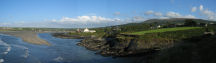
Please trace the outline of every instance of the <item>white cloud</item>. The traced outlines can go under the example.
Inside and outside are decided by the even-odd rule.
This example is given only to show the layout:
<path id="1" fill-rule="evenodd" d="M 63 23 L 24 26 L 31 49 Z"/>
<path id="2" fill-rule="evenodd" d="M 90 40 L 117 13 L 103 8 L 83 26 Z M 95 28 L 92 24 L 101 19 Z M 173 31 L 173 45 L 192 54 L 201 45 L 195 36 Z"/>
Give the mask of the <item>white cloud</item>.
<path id="1" fill-rule="evenodd" d="M 200 5 L 200 8 L 199 8 L 201 12 L 204 8 L 203 5 Z"/>
<path id="2" fill-rule="evenodd" d="M 212 11 L 206 9 L 206 10 L 201 11 L 202 14 L 208 18 L 206 19 L 212 20 L 216 20 L 216 13 Z"/>
<path id="3" fill-rule="evenodd" d="M 155 12 L 151 10 L 148 11 L 147 12 L 146 10 L 145 15 L 153 15 L 157 17 L 162 17 L 164 15 L 160 12 Z"/>
<path id="4" fill-rule="evenodd" d="M 216 14 L 212 11 L 208 10 L 204 10 L 201 12 L 205 15 L 210 16 L 214 16 Z"/>
<path id="5" fill-rule="evenodd" d="M 184 18 L 197 18 L 195 16 L 188 14 L 190 15 L 181 16 Z"/>
<path id="6" fill-rule="evenodd" d="M 50 21 L 52 25 L 53 24 L 58 25 L 61 27 L 100 27 L 107 26 L 116 25 L 129 23 L 134 22 L 140 21 L 144 21 L 144 18 L 142 17 L 135 17 L 128 19 L 113 18 L 109 18 L 98 16 L 79 16 L 74 18 L 66 17 L 62 17 L 62 18 L 58 20 L 54 19 Z"/>
<path id="7" fill-rule="evenodd" d="M 120 21 L 122 20 L 118 18 L 114 18 L 114 21 Z"/>
<path id="8" fill-rule="evenodd" d="M 154 13 L 154 11 L 150 10 L 146 12 L 145 11 L 145 15 L 150 15 Z"/>
<path id="9" fill-rule="evenodd" d="M 139 16 L 134 16 L 133 19 L 133 21 L 140 22 L 138 21 L 143 21 L 147 20 L 143 17 Z"/>
<path id="10" fill-rule="evenodd" d="M 200 5 L 200 9 L 201 15 L 206 17 L 207 19 L 212 20 L 216 20 L 216 13 L 210 10 L 206 9 L 205 10 L 203 5 Z"/>
<path id="11" fill-rule="evenodd" d="M 196 18 L 196 17 L 190 14 L 186 15 L 182 15 L 179 13 L 171 11 L 166 13 L 167 14 L 163 14 L 160 12 L 155 12 L 151 10 L 149 11 L 148 11 L 144 14 L 149 15 L 153 15 L 153 16 L 158 18 L 161 19 L 175 18 Z M 194 9 L 193 11 L 195 11 Z"/>
<path id="12" fill-rule="evenodd" d="M 167 12 L 166 17 L 171 18 L 197 18 L 195 16 L 188 14 L 190 15 L 181 15 L 180 13 L 169 11 L 171 12 Z"/>
<path id="13" fill-rule="evenodd" d="M 109 18 L 98 16 L 78 16 L 74 18 L 68 17 L 63 17 L 60 19 L 54 19 L 43 21 L 34 22 L 22 21 L 23 22 L 18 21 L 20 22 L 0 23 L 0 26 L 5 27 L 5 26 L 8 27 L 41 27 L 62 28 L 78 28 L 82 27 L 80 28 L 91 27 L 101 27 L 108 26 L 117 25 L 129 23 L 134 22 L 144 21 L 145 19 L 143 17 L 139 16 L 127 18 L 122 19 L 118 18 Z"/>
<path id="14" fill-rule="evenodd" d="M 180 17 L 182 16 L 178 13 L 170 11 L 170 12 L 167 13 L 166 16 L 171 18 L 175 18 Z"/>
<path id="15" fill-rule="evenodd" d="M 192 7 L 191 12 L 196 12 L 197 8 L 198 7 Z"/>
<path id="16" fill-rule="evenodd" d="M 114 19 L 102 17 L 100 16 L 79 16 L 75 18 L 64 17 L 59 21 L 63 22 L 67 21 L 76 22 L 94 22 L 107 21 L 114 21 Z"/>
<path id="17" fill-rule="evenodd" d="M 163 16 L 163 14 L 159 12 L 155 12 L 154 15 L 159 17 Z"/>

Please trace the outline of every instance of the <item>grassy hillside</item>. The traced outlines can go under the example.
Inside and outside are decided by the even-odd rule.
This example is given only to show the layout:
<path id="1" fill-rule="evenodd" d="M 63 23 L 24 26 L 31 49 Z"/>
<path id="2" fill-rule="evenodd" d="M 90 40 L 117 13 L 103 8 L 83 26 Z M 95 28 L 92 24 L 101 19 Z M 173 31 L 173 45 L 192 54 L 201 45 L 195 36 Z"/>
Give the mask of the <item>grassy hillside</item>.
<path id="1" fill-rule="evenodd" d="M 137 40 L 137 47 L 142 48 L 158 48 L 160 49 L 165 47 L 165 48 L 173 45 L 173 44 L 178 42 L 184 39 L 194 37 L 204 35 L 202 34 L 206 31 L 202 28 L 197 28 L 197 29 L 192 27 L 192 29 L 188 28 L 190 30 L 183 30 L 173 31 L 159 32 L 151 33 L 147 33 L 140 35 L 138 35 L 138 37 L 133 38 Z"/>
<path id="2" fill-rule="evenodd" d="M 211 51 L 210 49 L 214 50 L 215 40 L 215 36 L 213 37 L 203 38 L 204 32 L 211 32 L 215 33 L 216 31 L 216 23 L 211 24 L 213 21 L 202 20 L 198 19 L 168 19 L 156 20 L 152 19 L 144 22 L 137 23 L 133 23 L 121 25 L 108 27 L 98 28 L 93 28 L 91 29 L 98 31 L 95 33 L 71 33 L 66 35 L 94 36 L 96 37 L 94 38 L 85 38 L 80 44 L 84 46 L 89 49 L 95 49 L 100 50 L 101 55 L 110 56 L 108 55 L 115 56 L 125 56 L 133 54 L 139 54 L 152 53 L 157 50 L 158 54 L 157 52 L 150 61 L 154 63 L 178 63 L 176 62 L 183 63 L 194 63 L 201 62 L 198 60 L 203 60 L 204 62 L 210 60 L 208 63 L 212 61 L 211 59 L 216 59 L 210 57 L 214 57 L 216 56 L 211 56 L 205 55 L 205 51 L 207 51 L 206 55 L 207 54 L 214 55 L 214 54 L 210 52 L 214 52 L 215 54 L 215 51 Z M 103 39 L 105 40 L 98 40 L 97 36 Z M 159 25 L 161 25 L 161 29 L 156 28 Z M 175 26 L 179 24 L 180 22 L 181 26 Z M 167 25 L 168 25 L 167 27 L 163 27 Z M 208 24 L 207 28 L 206 24 Z M 171 22 L 171 26 L 168 26 L 170 25 Z M 204 40 L 199 40 L 202 39 Z M 184 41 L 187 40 L 189 41 Z M 197 57 L 199 58 L 194 58 Z M 208 59 L 203 59 L 206 58 Z"/>
<path id="3" fill-rule="evenodd" d="M 174 28 L 166 28 L 162 29 L 148 30 L 146 31 L 134 32 L 130 34 L 137 35 L 142 35 L 148 33 L 160 33 L 165 32 L 176 31 L 185 30 L 198 29 L 202 28 L 203 27 L 178 27 Z"/>
<path id="4" fill-rule="evenodd" d="M 215 47 L 216 41 L 216 35 L 212 36 L 206 35 L 202 35 L 204 36 L 200 36 L 189 38 L 184 40 L 179 44 L 178 44 L 171 48 L 167 49 L 161 51 L 160 54 L 156 55 L 154 59 L 149 62 L 151 63 L 215 63 L 216 61 L 215 62 L 216 57 L 215 52 L 216 54 L 216 45 Z"/>
<path id="5" fill-rule="evenodd" d="M 190 20 L 189 18 L 172 18 L 170 19 L 152 19 L 142 22 L 145 23 L 153 23 L 157 22 L 159 24 L 169 23 L 173 24 L 180 23 L 178 24 L 183 24 L 184 22 L 185 21 L 189 19 Z M 215 21 L 212 21 L 200 19 L 190 19 L 197 22 L 198 23 L 216 23 Z"/>
<path id="6" fill-rule="evenodd" d="M 200 23 L 204 24 L 208 24 L 212 23 L 216 24 L 216 21 L 205 20 L 201 19 L 194 19 L 180 18 L 174 18 L 170 19 L 152 19 L 145 21 L 137 23 L 131 23 L 115 26 L 110 26 L 113 27 L 117 27 L 121 29 L 121 32 L 129 32 L 129 33 L 133 32 L 137 32 L 142 31 L 151 30 L 151 27 L 156 27 L 157 25 L 161 25 L 161 27 L 164 27 L 169 28 L 171 28 L 166 26 L 174 26 L 172 25 L 179 27 L 177 26 L 182 27 L 183 27 L 183 26 L 185 22 L 185 21 L 190 20 L 194 21 L 198 24 L 196 25 L 199 26 L 202 24 Z M 109 28 L 111 27 L 107 27 L 105 28 Z"/>
<path id="7" fill-rule="evenodd" d="M 107 35 L 108 33 L 113 32 L 114 29 L 118 29 L 118 32 L 121 33 L 139 34 L 142 34 L 156 32 L 164 32 L 173 31 L 186 30 L 191 28 L 194 29 L 199 29 L 197 28 L 202 27 L 204 26 L 200 26 L 200 23 L 208 24 L 211 23 L 215 23 L 216 25 L 216 22 L 214 21 L 205 20 L 199 19 L 194 19 L 178 18 L 174 18 L 170 19 L 152 19 L 145 21 L 137 23 L 130 23 L 121 25 L 113 26 L 106 27 L 96 28 L 92 28 L 90 29 L 98 31 L 95 33 L 71 33 L 68 35 L 81 35 L 83 36 L 94 35 L 102 37 L 103 35 Z M 191 20 L 196 22 L 197 24 L 197 26 L 193 27 L 188 27 L 182 28 L 180 27 L 184 27 L 185 20 L 186 22 L 187 20 Z M 172 28 L 170 29 L 158 29 L 154 27 L 157 27 L 157 25 L 161 25 L 162 28 Z M 180 26 L 175 26 L 179 24 L 180 24 L 182 25 Z M 171 25 L 171 27 L 166 27 L 170 25 Z M 172 25 L 175 25 L 173 28 Z M 178 28 L 175 28 L 176 27 Z M 157 30 L 154 30 L 155 29 Z"/>

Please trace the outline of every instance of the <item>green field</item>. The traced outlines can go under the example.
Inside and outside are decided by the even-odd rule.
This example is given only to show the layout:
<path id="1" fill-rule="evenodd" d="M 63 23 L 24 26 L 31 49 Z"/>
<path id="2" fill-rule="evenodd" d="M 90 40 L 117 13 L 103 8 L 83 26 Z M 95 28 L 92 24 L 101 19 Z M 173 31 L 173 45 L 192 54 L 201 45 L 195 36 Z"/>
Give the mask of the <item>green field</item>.
<path id="1" fill-rule="evenodd" d="M 153 33 L 166 32 L 175 31 L 186 30 L 195 29 L 199 29 L 203 27 L 177 27 L 175 28 L 169 28 L 159 29 L 153 30 L 143 31 L 131 33 L 131 34 L 136 35 L 142 35 L 148 33 Z"/>

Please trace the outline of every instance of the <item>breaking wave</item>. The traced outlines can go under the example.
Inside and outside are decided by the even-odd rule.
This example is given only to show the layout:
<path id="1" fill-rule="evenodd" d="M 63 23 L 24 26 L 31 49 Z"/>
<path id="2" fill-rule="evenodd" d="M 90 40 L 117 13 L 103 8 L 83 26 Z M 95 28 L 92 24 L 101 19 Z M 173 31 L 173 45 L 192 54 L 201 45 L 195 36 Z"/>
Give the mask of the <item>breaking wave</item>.
<path id="1" fill-rule="evenodd" d="M 4 59 L 0 59 L 0 63 L 3 63 L 4 61 Z"/>
<path id="2" fill-rule="evenodd" d="M 1 38 L 0 41 L 0 46 L 2 46 L 6 47 L 6 50 L 2 53 L 0 54 L 6 54 L 4 55 L 9 54 L 7 53 L 11 51 L 11 46 L 3 41 L 2 40 Z"/>
<path id="3" fill-rule="evenodd" d="M 9 54 L 7 53 L 11 51 L 11 46 L 3 41 L 2 40 L 1 38 L 0 40 L 0 46 L 3 46 L 3 48 L 6 48 L 4 52 L 0 52 L 0 54 L 5 54 L 3 55 Z M 3 63 L 4 61 L 4 59 L 0 58 L 0 63 Z"/>
<path id="4" fill-rule="evenodd" d="M 30 54 L 29 53 L 29 49 L 28 48 L 24 46 L 18 45 L 13 44 L 12 46 L 23 49 L 25 52 L 23 56 L 22 54 L 22 57 L 27 58 Z"/>
<path id="5" fill-rule="evenodd" d="M 60 56 L 54 59 L 53 60 L 57 62 L 63 61 L 63 58 Z"/>

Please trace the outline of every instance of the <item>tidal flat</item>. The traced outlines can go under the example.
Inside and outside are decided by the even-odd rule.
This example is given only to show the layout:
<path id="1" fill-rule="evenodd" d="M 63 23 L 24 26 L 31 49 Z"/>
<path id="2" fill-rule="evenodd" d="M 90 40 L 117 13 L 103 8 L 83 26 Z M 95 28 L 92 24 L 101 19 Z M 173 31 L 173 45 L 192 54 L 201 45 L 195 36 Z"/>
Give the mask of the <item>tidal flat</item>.
<path id="1" fill-rule="evenodd" d="M 38 33 L 40 32 L 25 31 L 1 31 L 0 33 L 14 36 L 21 38 L 24 42 L 27 42 L 32 44 L 43 45 L 49 45 L 47 46 L 52 45 L 50 43 L 44 40 L 39 38 L 37 34 Z"/>

